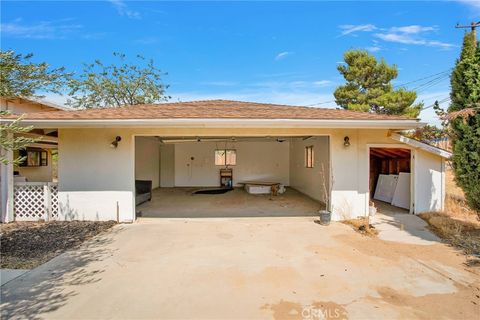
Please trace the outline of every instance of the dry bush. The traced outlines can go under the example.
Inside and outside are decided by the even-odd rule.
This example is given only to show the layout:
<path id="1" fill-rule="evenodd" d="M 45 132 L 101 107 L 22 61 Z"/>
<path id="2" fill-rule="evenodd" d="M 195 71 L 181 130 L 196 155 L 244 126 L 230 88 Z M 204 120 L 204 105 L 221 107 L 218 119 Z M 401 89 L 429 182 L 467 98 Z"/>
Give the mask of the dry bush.
<path id="1" fill-rule="evenodd" d="M 418 215 L 428 223 L 432 231 L 438 236 L 450 244 L 463 250 L 468 255 L 480 258 L 480 222 L 477 213 L 468 208 L 464 201 L 451 197 L 447 197 L 444 212 L 435 212 L 423 213 Z"/>
<path id="2" fill-rule="evenodd" d="M 447 195 L 445 201 L 445 208 L 444 213 L 455 219 L 460 220 L 474 224 L 480 225 L 480 213 L 473 210 L 469 207 L 464 199 L 457 198 L 456 196 Z"/>
<path id="3" fill-rule="evenodd" d="M 369 218 L 363 217 L 362 218 L 343 220 L 342 223 L 352 226 L 354 230 L 364 235 L 374 237 L 378 235 L 378 231 L 369 222 Z"/>

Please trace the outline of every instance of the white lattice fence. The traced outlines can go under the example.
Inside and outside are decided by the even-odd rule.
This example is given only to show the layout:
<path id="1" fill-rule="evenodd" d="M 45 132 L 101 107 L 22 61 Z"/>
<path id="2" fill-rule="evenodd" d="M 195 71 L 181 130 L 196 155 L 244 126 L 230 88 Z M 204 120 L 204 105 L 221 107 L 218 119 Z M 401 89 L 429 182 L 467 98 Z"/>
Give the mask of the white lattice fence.
<path id="1" fill-rule="evenodd" d="M 16 221 L 36 221 L 41 219 L 48 220 L 58 218 L 58 187 L 56 183 L 28 182 L 17 182 L 14 186 L 14 215 Z"/>

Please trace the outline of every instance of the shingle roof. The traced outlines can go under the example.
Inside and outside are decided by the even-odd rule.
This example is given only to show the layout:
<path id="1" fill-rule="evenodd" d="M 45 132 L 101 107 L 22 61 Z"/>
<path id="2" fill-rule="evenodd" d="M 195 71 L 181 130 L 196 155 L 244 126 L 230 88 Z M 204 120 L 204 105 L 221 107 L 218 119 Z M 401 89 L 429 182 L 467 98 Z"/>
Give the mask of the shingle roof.
<path id="1" fill-rule="evenodd" d="M 324 108 L 304 107 L 260 103 L 223 100 L 205 100 L 203 101 L 180 102 L 129 106 L 117 108 L 94 109 L 67 111 L 58 111 L 42 113 L 31 113 L 24 116 L 25 120 L 86 120 L 109 119 L 113 120 L 142 119 L 296 119 L 319 120 L 413 120 L 403 116 L 393 116 L 362 112 Z"/>

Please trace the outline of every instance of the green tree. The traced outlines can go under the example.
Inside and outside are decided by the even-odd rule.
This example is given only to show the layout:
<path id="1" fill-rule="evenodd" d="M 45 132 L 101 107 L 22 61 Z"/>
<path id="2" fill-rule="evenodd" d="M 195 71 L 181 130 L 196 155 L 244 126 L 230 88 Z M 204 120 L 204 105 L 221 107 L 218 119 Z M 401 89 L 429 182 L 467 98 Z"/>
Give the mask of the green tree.
<path id="1" fill-rule="evenodd" d="M 27 138 L 20 135 L 22 134 L 31 131 L 33 127 L 25 127 L 20 124 L 21 116 L 8 123 L 1 122 L 0 127 L 0 163 L 7 165 L 10 162 L 7 157 L 5 151 L 12 151 L 24 149 L 30 144 L 35 142 L 39 140 L 31 138 Z M 25 160 L 24 157 L 18 157 L 12 160 L 13 165 L 17 165 Z M 1 110 L 0 113 L 0 117 L 5 117 L 10 114 L 6 111 Z"/>
<path id="2" fill-rule="evenodd" d="M 93 63 L 84 65 L 83 73 L 77 77 L 73 77 L 69 83 L 70 90 L 69 95 L 71 99 L 68 100 L 67 104 L 77 108 L 96 108 L 119 107 L 129 105 L 149 104 L 167 100 L 171 97 L 166 96 L 165 92 L 168 87 L 162 83 L 162 77 L 167 74 L 161 72 L 154 64 L 153 60 L 146 61 L 142 56 L 137 56 L 138 64 L 128 64 L 124 54 L 114 53 L 114 56 L 120 60 L 120 64 L 104 65 L 99 59 Z"/>
<path id="3" fill-rule="evenodd" d="M 448 110 L 449 113 L 449 121 L 453 147 L 453 156 L 452 161 L 457 184 L 463 189 L 468 203 L 475 210 L 480 211 L 480 113 L 478 112 L 480 99 L 480 48 L 475 45 L 474 35 L 469 32 L 465 33 L 461 55 L 457 61 L 451 76 L 451 104 Z M 460 116 L 450 116 L 457 113 Z"/>
<path id="4" fill-rule="evenodd" d="M 445 131 L 433 125 L 426 125 L 406 133 L 405 135 L 411 138 L 427 143 L 432 143 L 433 140 L 445 137 L 446 135 Z"/>
<path id="5" fill-rule="evenodd" d="M 344 53 L 345 64 L 340 65 L 336 68 L 346 80 L 346 84 L 336 88 L 334 94 L 337 104 L 346 109 L 358 111 L 379 113 L 393 115 L 404 115 L 410 117 L 417 117 L 423 104 L 414 104 L 417 97 L 416 92 L 407 90 L 403 88 L 394 90 L 391 81 L 398 76 L 397 66 L 389 66 L 384 60 L 378 61 L 374 56 L 363 50 L 350 50 Z"/>
<path id="6" fill-rule="evenodd" d="M 66 73 L 64 68 L 51 68 L 46 62 L 38 63 L 32 62 L 33 54 L 16 54 L 13 50 L 7 51 L 0 51 L 0 97 L 7 99 L 13 99 L 21 97 L 42 97 L 41 92 L 49 92 L 60 93 L 69 75 Z"/>
<path id="7" fill-rule="evenodd" d="M 66 74 L 64 68 L 58 68 L 52 69 L 46 62 L 38 63 L 31 62 L 33 55 L 29 54 L 25 55 L 17 54 L 13 51 L 0 51 L 0 97 L 6 101 L 17 98 L 42 97 L 39 93 L 50 92 L 60 93 L 60 92 L 70 74 Z M 28 132 L 33 128 L 20 125 L 22 117 L 9 117 L 9 112 L 5 110 L 0 110 L 0 118 L 10 118 L 12 122 L 0 121 L 0 163 L 9 164 L 5 151 L 9 150 L 13 151 L 23 149 L 30 144 L 39 140 L 22 137 L 21 134 Z M 25 159 L 19 157 L 13 160 L 14 165 L 19 163 Z"/>

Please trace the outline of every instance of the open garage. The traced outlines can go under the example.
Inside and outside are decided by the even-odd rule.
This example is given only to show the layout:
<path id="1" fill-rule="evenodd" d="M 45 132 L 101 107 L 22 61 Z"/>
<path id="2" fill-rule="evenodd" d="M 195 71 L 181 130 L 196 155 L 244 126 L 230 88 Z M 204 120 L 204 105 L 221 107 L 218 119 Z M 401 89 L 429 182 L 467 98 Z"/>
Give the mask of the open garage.
<path id="1" fill-rule="evenodd" d="M 328 136 L 271 137 L 177 137 L 137 136 L 135 140 L 135 169 L 137 216 L 150 217 L 234 217 L 257 216 L 306 216 L 317 215 L 320 209 L 325 209 L 329 195 L 330 168 Z"/>

